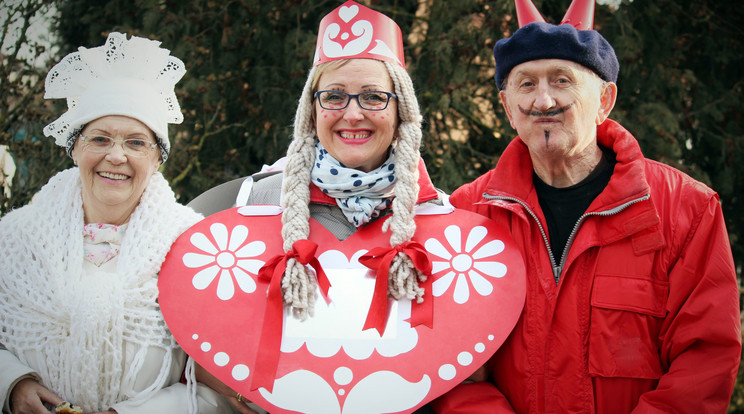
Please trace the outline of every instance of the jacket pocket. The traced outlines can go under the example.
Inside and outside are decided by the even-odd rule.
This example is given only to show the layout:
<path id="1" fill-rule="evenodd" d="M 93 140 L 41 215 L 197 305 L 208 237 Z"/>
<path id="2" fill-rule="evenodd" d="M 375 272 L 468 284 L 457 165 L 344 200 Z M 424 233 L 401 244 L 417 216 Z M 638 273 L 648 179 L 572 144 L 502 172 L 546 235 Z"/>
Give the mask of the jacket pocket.
<path id="1" fill-rule="evenodd" d="M 592 376 L 654 379 L 658 379 L 662 374 L 658 345 L 659 332 L 665 312 L 669 289 L 669 283 L 642 276 L 635 277 L 626 275 L 621 276 L 597 274 L 594 280 L 591 297 L 591 316 L 589 346 L 589 371 Z"/>

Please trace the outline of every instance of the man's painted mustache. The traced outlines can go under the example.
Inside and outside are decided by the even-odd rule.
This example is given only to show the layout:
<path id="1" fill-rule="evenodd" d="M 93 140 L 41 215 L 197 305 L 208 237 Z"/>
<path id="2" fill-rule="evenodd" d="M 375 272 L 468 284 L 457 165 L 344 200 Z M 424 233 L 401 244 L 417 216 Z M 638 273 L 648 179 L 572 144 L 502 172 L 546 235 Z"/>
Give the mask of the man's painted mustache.
<path id="1" fill-rule="evenodd" d="M 564 112 L 570 108 L 574 104 L 572 103 L 568 104 L 568 105 L 550 110 L 545 111 L 527 110 L 518 105 L 518 109 L 525 115 L 537 117 L 550 117 L 555 116 Z"/>

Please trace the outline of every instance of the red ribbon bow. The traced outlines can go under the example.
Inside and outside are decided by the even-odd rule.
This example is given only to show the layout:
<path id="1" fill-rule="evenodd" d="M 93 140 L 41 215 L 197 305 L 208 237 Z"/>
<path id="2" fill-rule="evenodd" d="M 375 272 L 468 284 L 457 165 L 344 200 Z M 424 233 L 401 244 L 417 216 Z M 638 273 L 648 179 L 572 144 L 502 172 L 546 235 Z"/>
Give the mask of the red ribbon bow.
<path id="1" fill-rule="evenodd" d="M 408 241 L 392 248 L 378 247 L 371 250 L 366 254 L 360 257 L 359 262 L 369 268 L 376 271 L 376 278 L 372 301 L 363 330 L 375 328 L 382 337 L 385 329 L 387 316 L 387 299 L 389 271 L 390 265 L 394 257 L 400 252 L 404 253 L 412 260 L 414 267 L 427 276 L 427 280 L 423 283 L 424 291 L 424 301 L 420 304 L 412 302 L 412 311 L 411 326 L 424 325 L 432 327 L 433 311 L 431 296 L 431 279 L 432 263 L 424 247 L 419 242 Z"/>
<path id="2" fill-rule="evenodd" d="M 290 251 L 274 257 L 264 264 L 258 273 L 259 278 L 269 281 L 269 287 L 266 306 L 257 355 L 251 387 L 251 391 L 263 387 L 272 391 L 279 360 L 283 325 L 283 301 L 281 287 L 282 277 L 286 270 L 288 259 L 293 258 L 303 265 L 311 264 L 317 275 L 318 285 L 325 300 L 328 301 L 328 292 L 331 284 L 315 255 L 318 245 L 310 240 L 304 239 L 294 243 Z"/>

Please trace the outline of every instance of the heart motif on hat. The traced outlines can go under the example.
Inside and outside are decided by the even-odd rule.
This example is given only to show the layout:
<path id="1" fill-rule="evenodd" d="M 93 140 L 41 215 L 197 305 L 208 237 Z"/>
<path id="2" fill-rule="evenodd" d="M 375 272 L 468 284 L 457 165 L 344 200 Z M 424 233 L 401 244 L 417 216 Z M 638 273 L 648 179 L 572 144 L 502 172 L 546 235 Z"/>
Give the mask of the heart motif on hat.
<path id="1" fill-rule="evenodd" d="M 339 9 L 339 16 L 343 21 L 347 23 L 353 19 L 359 12 L 359 8 L 356 4 L 351 6 L 341 6 Z"/>
<path id="2" fill-rule="evenodd" d="M 388 300 L 387 323 L 382 336 L 374 329 L 362 330 L 372 298 L 376 273 L 360 264 L 358 259 L 375 246 L 389 247 L 389 233 L 382 233 L 382 219 L 367 225 L 342 242 L 312 218 L 310 239 L 318 244 L 316 255 L 331 283 L 328 303 L 318 294 L 314 315 L 303 322 L 295 319 L 285 311 L 280 356 L 273 387 L 251 390 L 269 283 L 257 277 L 258 270 L 273 257 L 282 253 L 281 215 L 266 216 L 244 207 L 219 212 L 196 224 L 177 239 L 162 266 L 158 282 L 160 307 L 173 335 L 186 352 L 221 381 L 271 413 L 410 413 L 458 384 L 488 360 L 501 345 L 517 321 L 524 302 L 525 281 L 523 260 L 507 233 L 486 217 L 458 209 L 448 214 L 416 215 L 417 231 L 413 240 L 424 245 L 433 264 L 430 302 L 433 307 L 432 327 L 410 325 L 419 306 L 408 300 Z"/>

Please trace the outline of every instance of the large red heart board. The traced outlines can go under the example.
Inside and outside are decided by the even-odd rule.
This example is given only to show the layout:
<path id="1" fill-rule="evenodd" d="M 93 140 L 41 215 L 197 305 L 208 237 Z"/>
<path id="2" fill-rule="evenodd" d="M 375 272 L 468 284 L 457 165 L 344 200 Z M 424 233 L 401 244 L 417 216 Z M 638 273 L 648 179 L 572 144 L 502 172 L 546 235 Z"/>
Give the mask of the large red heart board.
<path id="1" fill-rule="evenodd" d="M 360 264 L 358 258 L 376 246 L 389 247 L 389 233 L 382 233 L 382 219 L 363 227 L 342 242 L 311 218 L 310 239 L 318 244 L 316 255 L 332 285 L 327 303 L 319 293 L 314 316 L 300 322 L 285 311 L 278 366 L 272 389 L 251 387 L 269 284 L 256 276 L 260 268 L 273 257 L 282 253 L 281 214 L 269 215 L 250 206 L 222 211 L 194 225 L 177 239 L 163 264 L 159 278 L 159 301 L 165 320 L 179 344 L 193 359 L 225 384 L 273 414 L 295 412 L 325 414 L 360 413 L 411 413 L 467 378 L 497 350 L 516 323 L 525 301 L 525 274 L 523 260 L 507 232 L 483 216 L 461 210 L 416 216 L 417 231 L 413 240 L 423 244 L 432 262 L 433 327 L 410 325 L 412 303 L 408 300 L 388 300 L 388 321 L 382 336 L 374 329 L 362 330 L 372 298 L 376 273 Z"/>

